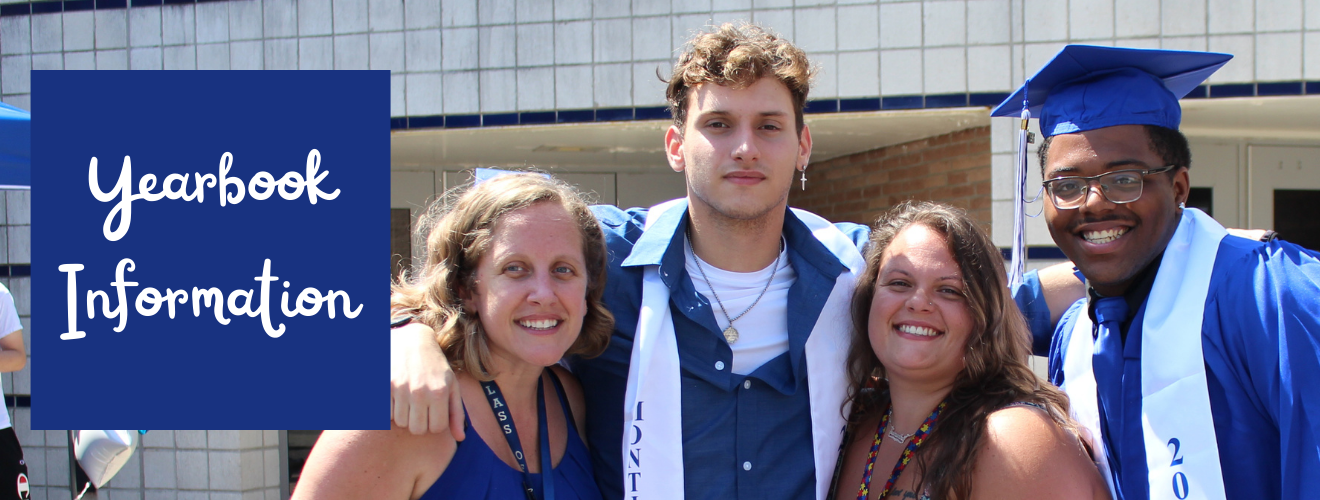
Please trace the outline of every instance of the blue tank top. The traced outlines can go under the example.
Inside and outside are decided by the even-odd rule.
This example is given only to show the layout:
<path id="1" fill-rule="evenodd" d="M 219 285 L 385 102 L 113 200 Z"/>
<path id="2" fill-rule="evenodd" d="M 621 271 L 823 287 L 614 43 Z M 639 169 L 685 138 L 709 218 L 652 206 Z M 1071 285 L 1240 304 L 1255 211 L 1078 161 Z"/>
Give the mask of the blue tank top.
<path id="1" fill-rule="evenodd" d="M 521 486 L 523 479 L 522 473 L 501 460 L 473 429 L 465 410 L 465 431 L 467 439 L 457 444 L 457 448 L 447 468 L 420 499 L 425 500 L 453 499 L 526 500 L 526 495 Z M 593 475 L 590 454 L 578 433 L 571 410 L 554 372 L 548 370 L 565 415 L 568 431 L 566 450 L 557 467 L 553 468 L 555 488 L 555 500 L 601 500 L 601 495 Z M 541 474 L 531 474 L 537 500 L 542 500 Z M 542 464 L 543 472 L 548 464 Z"/>

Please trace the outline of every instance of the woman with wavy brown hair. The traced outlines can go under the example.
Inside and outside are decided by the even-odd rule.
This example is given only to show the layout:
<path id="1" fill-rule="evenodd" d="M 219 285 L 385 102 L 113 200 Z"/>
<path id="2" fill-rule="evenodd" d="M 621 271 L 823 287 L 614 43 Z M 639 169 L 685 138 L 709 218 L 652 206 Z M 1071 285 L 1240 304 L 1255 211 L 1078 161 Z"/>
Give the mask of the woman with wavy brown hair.
<path id="1" fill-rule="evenodd" d="M 303 470 L 294 498 L 473 499 L 600 499 L 589 454 L 582 439 L 585 408 L 577 379 L 556 364 L 567 354 L 590 357 L 600 354 L 608 342 L 614 319 L 602 302 L 606 270 L 606 250 L 597 220 L 569 185 L 537 174 L 507 174 L 480 183 L 463 193 L 454 203 L 438 203 L 431 218 L 439 220 L 427 234 L 427 262 L 420 275 L 394 287 L 392 313 L 429 326 L 457 376 L 465 414 L 464 440 L 459 443 L 451 433 L 416 435 L 401 427 L 378 431 L 328 431 L 321 436 Z"/>
<path id="2" fill-rule="evenodd" d="M 1065 395 L 1035 375 L 1027 365 L 1030 333 L 1007 288 L 1002 256 L 982 230 L 959 209 L 929 202 L 904 202 L 879 219 L 872 233 L 866 256 L 867 270 L 858 281 L 852 307 L 854 334 L 849 350 L 850 408 L 849 430 L 836 479 L 834 499 L 1110 498 L 1106 485 L 1076 434 Z"/>

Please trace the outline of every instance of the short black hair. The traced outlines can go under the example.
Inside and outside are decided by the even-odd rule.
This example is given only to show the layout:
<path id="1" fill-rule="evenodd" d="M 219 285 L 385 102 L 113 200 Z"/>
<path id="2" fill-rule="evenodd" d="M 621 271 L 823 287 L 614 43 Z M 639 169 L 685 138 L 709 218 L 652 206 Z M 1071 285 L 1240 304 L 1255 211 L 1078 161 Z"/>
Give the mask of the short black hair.
<path id="1" fill-rule="evenodd" d="M 1191 153 L 1187 139 L 1180 131 L 1156 125 L 1143 125 L 1148 135 L 1150 149 L 1161 157 L 1164 164 L 1151 167 L 1160 167 L 1169 165 L 1190 168 L 1191 164 Z M 1043 175 L 1049 149 L 1053 136 L 1044 139 L 1038 149 L 1038 158 L 1041 170 Z M 1171 176 L 1177 169 L 1169 171 Z"/>

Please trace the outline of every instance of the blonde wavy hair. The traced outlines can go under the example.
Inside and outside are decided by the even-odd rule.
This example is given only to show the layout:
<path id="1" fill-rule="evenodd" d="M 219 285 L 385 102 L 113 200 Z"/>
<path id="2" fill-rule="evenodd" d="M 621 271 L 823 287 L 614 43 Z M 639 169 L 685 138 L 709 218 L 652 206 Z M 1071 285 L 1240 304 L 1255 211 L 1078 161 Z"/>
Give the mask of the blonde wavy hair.
<path id="1" fill-rule="evenodd" d="M 811 66 L 804 51 L 766 28 L 746 23 L 737 25 L 725 23 L 708 32 L 699 33 L 690 40 L 675 64 L 666 92 L 667 101 L 676 125 L 681 130 L 685 124 L 690 90 L 704 82 L 739 89 L 753 85 L 763 77 L 772 76 L 787 86 L 793 99 L 797 134 L 803 131 L 803 111 L 815 71 Z"/>
<path id="2" fill-rule="evenodd" d="M 564 182 L 533 173 L 518 173 L 498 176 L 457 192 L 448 193 L 430 207 L 418 225 L 417 235 L 426 237 L 426 264 L 415 276 L 402 273 L 392 285 L 391 309 L 394 315 L 407 314 L 436 331 L 436 339 L 454 370 L 467 372 L 479 380 L 491 380 L 489 346 L 479 317 L 464 309 L 461 298 L 462 290 L 476 290 L 475 277 L 479 263 L 488 250 L 496 226 L 504 215 L 541 203 L 557 203 L 569 213 L 579 229 L 586 268 L 588 309 L 578 338 L 565 354 L 592 357 L 600 354 L 606 347 L 613 328 L 613 316 L 601 301 L 605 285 L 607 258 L 603 235 L 597 220 L 577 192 Z"/>

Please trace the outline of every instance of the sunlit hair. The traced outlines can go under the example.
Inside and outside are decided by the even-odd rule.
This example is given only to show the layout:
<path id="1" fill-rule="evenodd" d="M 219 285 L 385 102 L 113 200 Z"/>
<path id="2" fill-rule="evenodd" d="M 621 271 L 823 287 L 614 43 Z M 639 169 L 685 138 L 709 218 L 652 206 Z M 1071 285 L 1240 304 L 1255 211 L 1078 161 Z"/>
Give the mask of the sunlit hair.
<path id="1" fill-rule="evenodd" d="M 598 356 L 607 345 L 613 326 L 613 317 L 602 302 L 606 273 L 606 247 L 597 220 L 573 188 L 563 182 L 532 173 L 499 175 L 466 189 L 449 193 L 433 204 L 418 225 L 417 234 L 426 238 L 426 265 L 414 276 L 400 276 L 393 286 L 391 304 L 392 314 L 407 314 L 436 330 L 436 339 L 454 369 L 466 372 L 480 380 L 492 380 L 487 334 L 473 311 L 465 311 L 461 300 L 462 290 L 476 290 L 475 279 L 479 263 L 488 250 L 496 226 L 506 214 L 541 203 L 556 203 L 563 207 L 574 220 L 580 232 L 588 282 L 586 296 L 588 308 L 579 337 L 564 355 Z"/>
<path id="2" fill-rule="evenodd" d="M 676 125 L 680 130 L 684 127 L 691 89 L 703 83 L 711 83 L 736 89 L 749 87 L 764 77 L 770 76 L 785 84 L 792 96 L 797 133 L 801 133 L 804 125 L 803 111 L 814 73 L 804 51 L 765 28 L 755 25 L 725 23 L 711 31 L 698 34 L 689 41 L 674 67 L 666 93 L 667 101 Z"/>
<path id="3" fill-rule="evenodd" d="M 965 368 L 957 375 L 947 399 L 948 403 L 917 458 L 920 483 L 928 488 L 934 498 L 970 498 L 972 472 L 982 443 L 988 415 L 1013 403 L 1023 401 L 1043 405 L 1057 424 L 1073 433 L 1076 425 L 1068 416 L 1069 402 L 1063 393 L 1038 377 L 1027 365 L 1031 342 L 1029 329 L 1008 290 L 1002 255 L 986 234 L 962 210 L 935 202 L 903 202 L 876 220 L 866 254 L 867 269 L 857 284 L 852 303 L 853 332 L 848 358 L 852 426 L 886 409 L 889 404 L 887 373 L 870 344 L 868 329 L 871 307 L 885 251 L 898 234 L 910 226 L 923 225 L 942 235 L 962 276 L 965 303 L 973 323 L 964 352 Z"/>

